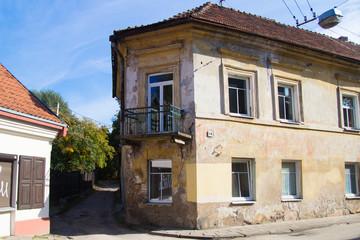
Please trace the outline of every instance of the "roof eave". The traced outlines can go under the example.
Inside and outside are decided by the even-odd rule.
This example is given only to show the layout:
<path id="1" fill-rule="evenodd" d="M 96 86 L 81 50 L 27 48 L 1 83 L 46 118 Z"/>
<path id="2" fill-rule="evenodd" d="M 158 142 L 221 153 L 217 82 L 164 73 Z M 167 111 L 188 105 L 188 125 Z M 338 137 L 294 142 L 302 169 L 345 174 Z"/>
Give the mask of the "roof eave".
<path id="1" fill-rule="evenodd" d="M 206 24 L 221 27 L 239 32 L 242 32 L 252 36 L 255 36 L 281 43 L 298 47 L 318 52 L 333 57 L 346 61 L 348 61 L 356 64 L 360 64 L 360 60 L 343 56 L 341 55 L 318 49 L 305 46 L 291 42 L 285 41 L 279 39 L 273 38 L 267 36 L 261 35 L 247 31 L 241 30 L 235 27 L 232 27 L 227 25 L 201 19 L 191 16 L 189 16 L 184 18 L 176 19 L 164 22 L 161 22 L 145 26 L 136 28 L 122 30 L 118 31 L 114 31 L 114 35 L 110 35 L 110 41 L 112 42 L 122 38 L 134 35 L 162 29 L 179 25 L 194 22 Z"/>

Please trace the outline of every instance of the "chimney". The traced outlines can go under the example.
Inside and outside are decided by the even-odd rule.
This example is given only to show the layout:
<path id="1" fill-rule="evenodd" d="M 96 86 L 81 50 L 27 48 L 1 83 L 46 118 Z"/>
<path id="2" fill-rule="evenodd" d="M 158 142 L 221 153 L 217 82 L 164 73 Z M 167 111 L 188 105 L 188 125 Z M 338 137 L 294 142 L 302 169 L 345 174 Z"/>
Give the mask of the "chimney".
<path id="1" fill-rule="evenodd" d="M 348 37 L 346 36 L 341 36 L 337 39 L 344 41 L 344 42 L 348 42 Z"/>

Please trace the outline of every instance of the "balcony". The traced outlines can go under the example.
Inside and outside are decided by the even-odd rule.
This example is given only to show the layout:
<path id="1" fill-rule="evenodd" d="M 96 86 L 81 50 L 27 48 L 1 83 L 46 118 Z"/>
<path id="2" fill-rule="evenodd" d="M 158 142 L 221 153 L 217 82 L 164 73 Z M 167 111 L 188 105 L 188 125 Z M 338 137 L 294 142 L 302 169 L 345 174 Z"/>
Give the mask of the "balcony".
<path id="1" fill-rule="evenodd" d="M 172 105 L 160 105 L 162 106 L 157 106 L 123 109 L 121 134 L 120 139 L 128 142 L 133 141 L 141 141 L 145 138 L 166 138 L 170 137 L 171 141 L 181 144 L 185 144 L 187 140 L 191 139 L 190 135 L 184 133 L 183 126 L 183 110 Z"/>

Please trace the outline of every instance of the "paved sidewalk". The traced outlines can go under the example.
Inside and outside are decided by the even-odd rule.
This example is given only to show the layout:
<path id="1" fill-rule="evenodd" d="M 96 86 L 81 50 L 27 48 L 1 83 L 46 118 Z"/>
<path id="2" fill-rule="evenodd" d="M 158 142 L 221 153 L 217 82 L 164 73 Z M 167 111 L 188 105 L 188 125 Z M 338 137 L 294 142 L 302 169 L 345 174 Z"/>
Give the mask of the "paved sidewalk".
<path id="1" fill-rule="evenodd" d="M 239 226 L 216 229 L 202 230 L 160 230 L 152 231 L 151 234 L 163 236 L 168 236 L 184 238 L 216 239 L 226 238 L 245 237 L 253 236 L 257 235 L 276 234 L 282 234 L 317 228 L 327 227 L 332 225 L 343 224 L 360 223 L 360 214 L 354 214 L 343 216 L 301 220 L 295 221 L 280 222 L 264 224 L 250 225 Z"/>

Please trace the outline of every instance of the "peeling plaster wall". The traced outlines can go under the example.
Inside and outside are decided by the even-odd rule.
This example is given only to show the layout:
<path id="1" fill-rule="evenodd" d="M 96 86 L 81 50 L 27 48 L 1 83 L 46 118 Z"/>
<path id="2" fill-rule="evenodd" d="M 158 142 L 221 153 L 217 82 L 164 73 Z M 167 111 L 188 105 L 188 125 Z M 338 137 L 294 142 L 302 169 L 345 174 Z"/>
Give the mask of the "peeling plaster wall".
<path id="1" fill-rule="evenodd" d="M 289 50 L 280 44 L 252 37 L 233 34 L 220 30 L 205 30 L 196 34 L 193 41 L 194 57 L 194 82 L 196 110 L 196 157 L 197 163 L 196 172 L 198 212 L 197 228 L 203 229 L 250 223 L 258 223 L 341 215 L 360 212 L 360 200 L 345 199 L 345 162 L 360 162 L 360 137 L 358 133 L 347 132 L 341 127 L 340 104 L 338 93 L 340 88 L 360 93 L 360 83 L 345 79 L 337 79 L 334 74 L 341 73 L 358 79 L 359 73 L 358 67 L 341 61 L 336 62 L 326 56 L 314 55 L 309 51 L 294 48 Z M 254 81 L 254 116 L 250 118 L 232 117 L 228 111 L 228 91 L 225 82 L 230 72 L 238 72 L 252 76 Z M 251 159 L 255 161 L 254 204 L 232 204 L 231 162 L 233 158 Z M 284 80 L 296 83 L 299 89 L 298 124 L 283 123 L 278 120 L 275 94 L 276 82 Z M 301 200 L 296 202 L 282 202 L 282 187 L 281 164 L 282 160 L 300 160 Z M 214 137 L 207 137 L 207 131 L 213 131 Z"/>
<path id="2" fill-rule="evenodd" d="M 187 24 L 128 37 L 121 44 L 120 49 L 126 49 L 125 64 L 125 92 L 126 108 L 147 106 L 147 78 L 149 74 L 172 72 L 174 76 L 174 105 L 185 110 L 184 132 L 192 136 L 192 141 L 184 147 L 170 142 L 168 138 L 155 139 L 143 138 L 138 146 L 122 146 L 122 171 L 125 183 L 124 189 L 127 221 L 131 223 L 146 223 L 161 226 L 205 229 L 233 225 L 291 220 L 339 215 L 360 212 L 360 201 L 345 199 L 344 162 L 360 162 L 360 133 L 344 131 L 341 121 L 339 92 L 345 90 L 360 93 L 360 85 L 358 79 L 359 73 L 358 66 L 307 50 L 289 46 L 248 35 L 192 24 Z M 148 204 L 148 161 L 157 159 L 172 159 L 172 181 L 173 203 L 169 205 Z M 252 159 L 255 163 L 254 202 L 250 204 L 232 204 L 231 162 L 233 158 Z M 247 118 L 229 115 L 227 79 L 230 74 L 240 74 L 252 79 L 252 116 Z M 281 160 L 300 160 L 301 180 L 301 202 L 282 202 L 281 183 Z M 293 124 L 281 122 L 278 115 L 276 91 L 277 83 L 282 81 L 293 83 L 297 86 L 296 107 L 297 122 Z M 208 130 L 214 132 L 214 137 L 207 137 Z"/>
<path id="3" fill-rule="evenodd" d="M 196 187 L 193 168 L 195 161 L 195 141 L 191 142 L 185 146 L 173 143 L 167 137 L 156 139 L 143 138 L 139 146 L 122 146 L 122 168 L 125 184 L 126 220 L 130 223 L 145 223 L 160 226 L 195 228 L 197 215 L 196 202 L 190 197 L 196 195 Z M 174 105 L 184 110 L 183 132 L 194 137 L 194 123 L 195 111 L 194 106 L 192 45 L 188 25 L 167 31 L 162 30 L 126 39 L 122 46 L 127 49 L 125 79 L 125 94 L 126 108 L 144 107 L 148 106 L 147 82 L 149 74 L 173 73 L 173 78 Z M 149 203 L 148 161 L 158 159 L 172 159 L 172 204 L 159 204 Z"/>

